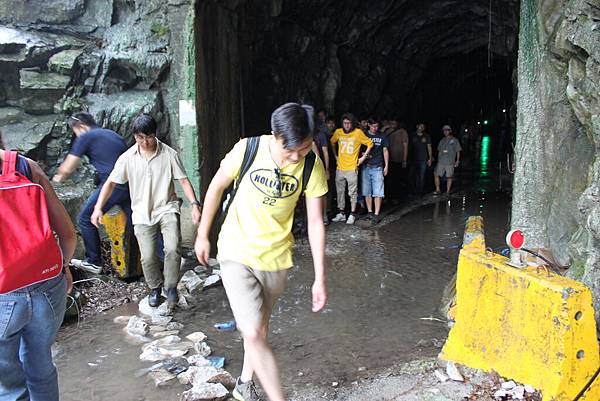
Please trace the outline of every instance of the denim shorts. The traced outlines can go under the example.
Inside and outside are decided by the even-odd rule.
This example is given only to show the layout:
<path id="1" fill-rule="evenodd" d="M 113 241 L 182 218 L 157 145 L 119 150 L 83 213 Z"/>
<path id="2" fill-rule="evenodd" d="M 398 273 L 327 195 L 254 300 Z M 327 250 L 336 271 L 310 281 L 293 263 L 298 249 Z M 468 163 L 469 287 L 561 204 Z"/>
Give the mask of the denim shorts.
<path id="1" fill-rule="evenodd" d="M 384 198 L 384 176 L 383 167 L 372 167 L 367 165 L 361 169 L 361 175 L 362 183 L 361 188 L 363 196 L 373 197 L 377 197 Z"/>

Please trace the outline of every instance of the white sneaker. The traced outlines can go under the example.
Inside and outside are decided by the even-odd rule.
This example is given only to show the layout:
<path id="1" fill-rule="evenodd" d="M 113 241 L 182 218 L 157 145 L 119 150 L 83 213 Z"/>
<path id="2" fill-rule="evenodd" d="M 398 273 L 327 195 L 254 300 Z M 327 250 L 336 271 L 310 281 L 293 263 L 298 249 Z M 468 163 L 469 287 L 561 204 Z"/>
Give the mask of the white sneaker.
<path id="1" fill-rule="evenodd" d="M 341 222 L 346 221 L 346 217 L 343 213 L 339 213 L 331 220 L 334 222 Z"/>
<path id="2" fill-rule="evenodd" d="M 75 259 L 71 259 L 70 263 L 73 267 L 92 273 L 96 274 L 100 274 L 102 271 L 102 266 L 99 266 L 88 262 L 84 260 Z"/>
<path id="3" fill-rule="evenodd" d="M 355 216 L 352 214 L 350 214 L 347 219 L 346 224 L 347 224 L 351 225 L 355 223 Z"/>

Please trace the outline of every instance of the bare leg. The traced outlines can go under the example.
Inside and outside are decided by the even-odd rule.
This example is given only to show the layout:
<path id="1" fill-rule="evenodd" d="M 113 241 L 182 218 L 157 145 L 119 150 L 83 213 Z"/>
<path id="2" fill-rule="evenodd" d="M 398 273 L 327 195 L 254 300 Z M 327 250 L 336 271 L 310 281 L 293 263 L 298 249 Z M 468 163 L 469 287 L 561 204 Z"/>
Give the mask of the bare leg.
<path id="1" fill-rule="evenodd" d="M 451 178 L 447 178 L 447 192 L 449 195 L 451 188 L 453 179 Z"/>
<path id="2" fill-rule="evenodd" d="M 351 200 L 351 213 L 355 213 L 356 211 L 357 201 L 355 200 Z"/>
<path id="3" fill-rule="evenodd" d="M 279 372 L 274 355 L 267 341 L 268 326 L 262 326 L 254 329 L 242 330 L 244 342 L 244 365 L 242 373 L 242 382 L 247 378 L 244 375 L 255 373 L 263 389 L 271 401 L 285 401 L 282 390 L 279 376 Z M 251 367 L 246 367 L 248 361 Z"/>
<path id="4" fill-rule="evenodd" d="M 375 209 L 375 215 L 379 215 L 380 213 L 382 202 L 383 198 L 379 197 L 375 197 L 374 199 Z"/>
<path id="5" fill-rule="evenodd" d="M 434 179 L 435 187 L 437 192 L 440 192 L 440 179 L 434 172 Z"/>
<path id="6" fill-rule="evenodd" d="M 369 213 L 372 213 L 373 210 L 372 205 L 372 197 L 368 196 L 366 196 L 365 199 L 367 209 Z"/>

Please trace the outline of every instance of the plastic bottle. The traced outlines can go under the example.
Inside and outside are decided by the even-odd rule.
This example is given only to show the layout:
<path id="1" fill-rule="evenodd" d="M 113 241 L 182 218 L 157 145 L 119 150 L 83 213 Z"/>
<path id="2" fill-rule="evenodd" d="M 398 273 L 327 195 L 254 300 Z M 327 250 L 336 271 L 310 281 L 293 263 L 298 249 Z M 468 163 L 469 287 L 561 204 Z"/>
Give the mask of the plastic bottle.
<path id="1" fill-rule="evenodd" d="M 229 322 L 218 323 L 214 325 L 215 328 L 220 331 L 229 331 L 234 330 L 236 329 L 236 325 L 235 321 L 227 321 Z"/>

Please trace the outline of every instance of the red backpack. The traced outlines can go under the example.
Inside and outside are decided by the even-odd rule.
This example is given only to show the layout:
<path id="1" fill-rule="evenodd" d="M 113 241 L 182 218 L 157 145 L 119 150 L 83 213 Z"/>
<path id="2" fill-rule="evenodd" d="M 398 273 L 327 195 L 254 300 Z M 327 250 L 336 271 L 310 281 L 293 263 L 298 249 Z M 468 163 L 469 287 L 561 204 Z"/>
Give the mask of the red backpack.
<path id="1" fill-rule="evenodd" d="M 62 272 L 62 252 L 60 248 L 50 225 L 44 189 L 41 185 L 32 182 L 22 174 L 16 170 L 17 158 L 17 153 L 13 151 L 5 151 L 5 156 L 0 177 L 0 294 L 4 294 L 24 287 L 56 277 Z"/>

